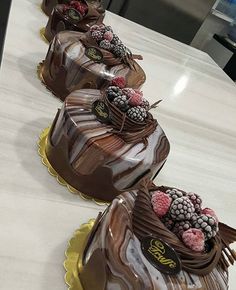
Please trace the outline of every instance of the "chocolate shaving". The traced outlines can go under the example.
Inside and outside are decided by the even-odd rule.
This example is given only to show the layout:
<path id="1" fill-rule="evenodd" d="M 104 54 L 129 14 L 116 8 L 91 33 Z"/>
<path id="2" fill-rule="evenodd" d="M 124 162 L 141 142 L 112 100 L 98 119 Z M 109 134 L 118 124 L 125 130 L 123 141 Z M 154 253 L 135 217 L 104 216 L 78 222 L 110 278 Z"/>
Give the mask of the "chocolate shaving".
<path id="1" fill-rule="evenodd" d="M 135 203 L 133 214 L 133 228 L 135 234 L 140 240 L 146 236 L 151 235 L 162 239 L 175 249 L 182 262 L 182 269 L 188 272 L 199 275 L 205 275 L 210 273 L 218 264 L 225 270 L 229 267 L 229 263 L 233 264 L 236 259 L 236 256 L 234 251 L 230 249 L 229 244 L 236 241 L 236 230 L 222 223 L 219 223 L 219 231 L 216 236 L 208 241 L 210 251 L 201 253 L 194 252 L 185 246 L 181 240 L 176 235 L 166 228 L 159 218 L 157 217 L 152 208 L 150 190 L 156 190 L 161 189 L 166 191 L 170 187 L 158 187 L 152 184 L 139 191 Z"/>

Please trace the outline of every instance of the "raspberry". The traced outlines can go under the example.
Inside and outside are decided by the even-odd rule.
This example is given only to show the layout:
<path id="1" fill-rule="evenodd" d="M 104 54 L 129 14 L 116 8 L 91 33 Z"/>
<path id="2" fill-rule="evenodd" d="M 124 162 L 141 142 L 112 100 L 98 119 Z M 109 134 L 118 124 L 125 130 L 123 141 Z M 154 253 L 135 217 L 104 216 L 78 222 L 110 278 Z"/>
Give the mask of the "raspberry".
<path id="1" fill-rule="evenodd" d="M 105 39 L 109 41 L 110 43 L 112 41 L 113 37 L 113 33 L 110 31 L 106 31 L 103 36 L 104 38 Z"/>
<path id="2" fill-rule="evenodd" d="M 135 107 L 133 107 L 128 110 L 127 112 L 127 116 L 135 121 L 139 122 L 143 122 L 146 117 L 147 117 L 147 113 L 146 113 L 145 109 L 139 106 Z"/>
<path id="3" fill-rule="evenodd" d="M 217 223 L 219 222 L 219 220 L 214 210 L 213 210 L 209 208 L 205 208 L 202 210 L 202 214 L 208 215 L 214 217 Z"/>
<path id="4" fill-rule="evenodd" d="M 131 96 L 135 94 L 135 90 L 131 88 L 125 88 L 123 89 L 122 90 L 123 94 L 125 94 L 128 98 L 133 97 Z"/>
<path id="5" fill-rule="evenodd" d="M 187 194 L 187 196 L 191 201 L 194 206 L 195 210 L 196 213 L 200 213 L 201 211 L 202 200 L 199 195 L 198 195 L 194 193 L 191 192 Z"/>
<path id="6" fill-rule="evenodd" d="M 99 26 L 98 25 L 94 25 L 90 27 L 90 31 L 91 33 L 95 31 L 99 30 Z"/>
<path id="7" fill-rule="evenodd" d="M 192 215 L 194 212 L 194 207 L 191 201 L 186 197 L 181 197 L 174 200 L 171 205 L 170 212 L 171 217 L 175 220 L 181 221 L 184 220 L 190 220 Z"/>
<path id="8" fill-rule="evenodd" d="M 113 84 L 111 85 L 117 86 L 122 89 L 125 87 L 126 81 L 124 77 L 115 77 L 117 78 L 113 78 L 111 83 Z"/>
<path id="9" fill-rule="evenodd" d="M 205 241 L 203 232 L 200 230 L 191 228 L 186 231 L 183 232 L 182 236 L 182 240 L 187 247 L 196 252 L 200 252 L 204 251 L 205 245 Z"/>
<path id="10" fill-rule="evenodd" d="M 152 196 L 151 200 L 154 212 L 156 213 L 158 217 L 163 217 L 168 211 L 170 207 L 171 202 L 171 198 L 166 194 L 163 192 L 159 191 L 155 191 L 152 195 Z"/>
<path id="11" fill-rule="evenodd" d="M 129 99 L 129 104 L 132 106 L 141 106 L 141 105 L 143 101 L 141 95 L 138 93 L 134 93 Z"/>

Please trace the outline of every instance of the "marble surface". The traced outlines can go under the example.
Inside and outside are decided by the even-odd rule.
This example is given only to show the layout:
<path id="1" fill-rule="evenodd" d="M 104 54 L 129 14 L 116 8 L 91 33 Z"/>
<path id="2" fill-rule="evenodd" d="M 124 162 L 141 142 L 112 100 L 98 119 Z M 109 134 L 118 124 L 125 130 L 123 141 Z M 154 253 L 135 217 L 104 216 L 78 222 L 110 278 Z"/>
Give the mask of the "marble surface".
<path id="1" fill-rule="evenodd" d="M 65 273 L 62 265 L 67 242 L 76 228 L 105 208 L 71 195 L 65 187 L 60 186 L 41 163 L 37 151 L 37 140 L 41 130 L 50 124 L 61 103 L 45 89 L 37 78 L 36 71 L 37 63 L 45 57 L 48 45 L 39 38 L 39 29 L 46 25 L 47 17 L 40 11 L 40 0 L 13 0 L 7 33 L 2 65 L 0 72 L 0 198 L 0 278 L 1 290 L 10 289 L 24 290 L 67 289 L 63 279 Z M 112 25 L 125 43 L 135 52 L 141 53 L 145 59 L 140 62 L 147 74 L 147 82 L 143 89 L 146 97 L 152 102 L 163 99 L 158 109 L 153 111 L 171 141 L 171 153 L 165 166 L 156 181 L 159 184 L 166 184 L 197 192 L 202 195 L 206 204 L 216 210 L 221 220 L 236 228 L 235 210 L 236 204 L 236 86 L 211 59 L 204 53 L 114 15 L 107 13 L 104 23 Z M 230 280 L 231 290 L 236 283 L 236 268 L 230 268 Z"/>

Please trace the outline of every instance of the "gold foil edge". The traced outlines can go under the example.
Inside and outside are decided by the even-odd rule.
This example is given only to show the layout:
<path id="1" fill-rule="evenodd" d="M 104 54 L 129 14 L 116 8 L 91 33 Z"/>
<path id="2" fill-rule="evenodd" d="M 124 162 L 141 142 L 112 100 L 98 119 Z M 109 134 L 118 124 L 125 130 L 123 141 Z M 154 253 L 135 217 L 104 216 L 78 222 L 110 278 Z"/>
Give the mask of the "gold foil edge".
<path id="1" fill-rule="evenodd" d="M 49 44 L 49 41 L 46 39 L 45 34 L 45 27 L 44 27 L 40 29 L 40 36 L 43 41 L 48 44 Z"/>
<path id="2" fill-rule="evenodd" d="M 73 187 L 68 184 L 54 169 L 47 158 L 46 153 L 46 147 L 48 135 L 50 128 L 48 127 L 49 128 L 45 128 L 41 133 L 39 137 L 38 146 L 38 154 L 40 155 L 42 163 L 46 166 L 50 175 L 54 176 L 60 185 L 66 186 L 69 191 L 74 194 L 78 195 L 83 199 L 87 201 L 92 201 L 96 204 L 100 206 L 106 206 L 110 204 L 107 202 L 101 201 L 88 196 L 82 193 Z"/>
<path id="3" fill-rule="evenodd" d="M 66 259 L 64 262 L 64 267 L 66 271 L 65 277 L 64 277 L 66 284 L 70 287 L 67 289 L 72 290 L 83 290 L 79 277 L 79 270 L 81 269 L 82 265 L 82 257 L 85 245 L 85 243 L 89 234 L 93 227 L 95 222 L 95 219 L 91 219 L 87 222 L 89 223 L 82 224 L 80 228 L 76 230 L 72 238 L 70 239 L 68 247 L 65 253 Z"/>

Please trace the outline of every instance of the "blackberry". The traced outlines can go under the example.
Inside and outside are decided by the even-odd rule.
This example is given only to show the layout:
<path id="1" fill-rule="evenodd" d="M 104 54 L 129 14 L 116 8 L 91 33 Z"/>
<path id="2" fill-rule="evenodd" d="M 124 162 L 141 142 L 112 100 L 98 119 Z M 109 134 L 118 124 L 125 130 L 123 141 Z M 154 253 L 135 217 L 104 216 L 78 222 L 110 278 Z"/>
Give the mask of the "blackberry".
<path id="1" fill-rule="evenodd" d="M 124 95 L 116 97 L 113 101 L 113 104 L 122 111 L 125 112 L 129 109 L 128 100 L 128 98 Z"/>
<path id="2" fill-rule="evenodd" d="M 112 102 L 115 98 L 122 95 L 122 91 L 119 87 L 115 86 L 110 86 L 106 91 L 107 96 L 109 100 L 110 101 Z"/>
<path id="3" fill-rule="evenodd" d="M 126 54 L 126 48 L 123 44 L 119 44 L 114 46 L 112 51 L 115 56 L 121 58 L 123 58 Z"/>
<path id="4" fill-rule="evenodd" d="M 174 222 L 169 215 L 165 215 L 165 216 L 161 218 L 162 223 L 166 226 L 167 229 L 172 230 L 173 226 L 174 226 Z"/>
<path id="5" fill-rule="evenodd" d="M 93 31 L 91 34 L 92 38 L 96 40 L 98 42 L 102 40 L 103 38 L 103 33 L 101 31 L 97 30 Z"/>
<path id="6" fill-rule="evenodd" d="M 197 218 L 193 223 L 194 228 L 202 230 L 205 236 L 205 240 L 208 240 L 215 236 L 218 230 L 218 227 L 217 222 L 213 216 L 201 214 Z"/>
<path id="7" fill-rule="evenodd" d="M 120 39 L 119 38 L 116 34 L 113 34 L 113 38 L 111 42 L 112 44 L 116 46 L 117 45 L 118 45 L 122 44 Z"/>
<path id="8" fill-rule="evenodd" d="M 191 228 L 192 226 L 190 222 L 188 221 L 179 221 L 181 222 L 176 222 L 172 230 L 172 232 L 178 236 L 179 237 L 181 237 L 184 231 L 185 231 Z"/>
<path id="9" fill-rule="evenodd" d="M 172 198 L 172 200 L 178 199 L 177 198 L 183 197 L 184 195 L 182 192 L 177 189 L 173 188 L 174 189 L 169 189 L 165 192 Z"/>
<path id="10" fill-rule="evenodd" d="M 139 122 L 143 122 L 146 117 L 147 117 L 147 113 L 145 109 L 139 106 L 134 107 L 130 108 L 127 112 L 127 116 L 133 120 Z"/>
<path id="11" fill-rule="evenodd" d="M 196 213 L 200 213 L 201 211 L 202 200 L 199 195 L 196 194 L 191 192 L 187 194 L 187 197 L 190 199 L 194 206 L 195 210 Z"/>
<path id="12" fill-rule="evenodd" d="M 99 46 L 103 49 L 107 50 L 111 50 L 112 46 L 112 45 L 109 41 L 105 39 L 105 40 L 100 41 Z"/>
<path id="13" fill-rule="evenodd" d="M 147 101 L 144 97 L 142 103 L 140 106 L 143 107 L 147 112 L 150 108 L 150 105 L 148 101 L 148 99 Z"/>
<path id="14" fill-rule="evenodd" d="M 170 209 L 170 213 L 171 217 L 175 220 L 181 221 L 186 220 L 190 220 L 192 215 L 194 212 L 194 207 L 191 201 L 186 197 L 182 197 L 175 199 L 172 203 Z"/>

